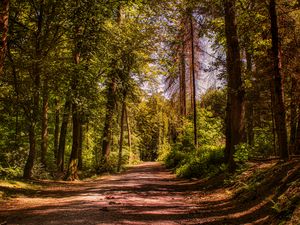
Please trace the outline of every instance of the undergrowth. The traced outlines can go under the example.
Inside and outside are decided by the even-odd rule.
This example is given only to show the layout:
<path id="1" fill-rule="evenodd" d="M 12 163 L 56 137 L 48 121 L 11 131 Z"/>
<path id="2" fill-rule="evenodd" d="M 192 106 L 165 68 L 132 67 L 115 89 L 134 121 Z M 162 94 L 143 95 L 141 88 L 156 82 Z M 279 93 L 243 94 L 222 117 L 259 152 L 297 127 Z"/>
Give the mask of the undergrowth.
<path id="1" fill-rule="evenodd" d="M 171 151 L 169 155 L 166 157 L 165 164 L 167 168 L 171 168 L 175 172 L 178 177 L 187 178 L 195 178 L 207 176 L 212 176 L 217 174 L 225 168 L 225 165 L 223 164 L 224 152 L 223 148 L 219 147 L 219 148 L 208 146 L 204 146 L 194 151 L 184 152 L 179 150 L 175 150 Z"/>

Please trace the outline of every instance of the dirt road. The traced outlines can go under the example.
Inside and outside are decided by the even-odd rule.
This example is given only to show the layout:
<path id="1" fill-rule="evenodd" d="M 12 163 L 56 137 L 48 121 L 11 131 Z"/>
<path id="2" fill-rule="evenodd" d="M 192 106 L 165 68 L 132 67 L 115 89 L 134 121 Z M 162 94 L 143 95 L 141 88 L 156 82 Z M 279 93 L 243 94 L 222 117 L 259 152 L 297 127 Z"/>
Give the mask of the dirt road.
<path id="1" fill-rule="evenodd" d="M 50 186 L 44 190 L 32 196 L 24 196 L 13 199 L 0 205 L 0 223 L 6 221 L 8 225 L 19 224 L 31 224 L 46 225 L 50 224 L 59 225 L 71 224 L 74 225 L 81 224 L 85 225 L 94 224 L 128 224 L 132 225 L 139 224 L 162 224 L 162 225 L 173 224 L 263 224 L 268 218 L 267 214 L 255 212 L 265 205 L 257 206 L 237 206 L 232 203 L 226 190 L 215 188 L 210 188 L 209 183 L 202 181 L 193 181 L 176 179 L 175 176 L 158 163 L 144 163 L 130 169 L 126 172 L 122 174 L 114 176 L 107 176 L 97 180 L 71 183 L 72 184 L 58 183 Z"/>

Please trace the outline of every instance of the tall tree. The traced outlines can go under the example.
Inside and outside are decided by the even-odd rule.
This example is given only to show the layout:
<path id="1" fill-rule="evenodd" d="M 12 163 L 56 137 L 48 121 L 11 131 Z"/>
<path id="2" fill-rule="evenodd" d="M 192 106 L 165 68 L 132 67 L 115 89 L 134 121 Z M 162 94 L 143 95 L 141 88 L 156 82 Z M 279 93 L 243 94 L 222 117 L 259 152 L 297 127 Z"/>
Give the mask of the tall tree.
<path id="1" fill-rule="evenodd" d="M 103 132 L 102 141 L 102 147 L 101 156 L 102 162 L 104 165 L 101 165 L 101 168 L 105 168 L 106 163 L 110 153 L 112 135 L 113 121 L 113 117 L 115 113 L 116 101 L 117 81 L 118 73 L 120 72 L 118 68 L 117 67 L 117 61 L 116 59 L 112 59 L 110 66 L 110 72 L 106 82 L 107 82 L 107 93 L 106 97 L 107 101 L 106 106 L 106 113 Z M 122 7 L 121 3 L 118 3 L 115 20 L 118 27 L 121 23 L 122 17 L 121 19 Z"/>
<path id="2" fill-rule="evenodd" d="M 186 42 L 185 37 L 186 39 L 185 30 L 185 20 L 183 17 L 180 26 L 181 26 L 180 31 L 181 29 L 180 39 L 179 58 L 180 59 L 179 62 L 180 89 L 180 112 L 182 116 L 186 116 L 187 114 L 186 94 L 186 64 L 185 60 L 186 56 L 185 52 L 186 50 Z"/>
<path id="3" fill-rule="evenodd" d="M 72 101 L 72 125 L 73 123 L 72 130 L 72 148 L 69 161 L 67 172 L 65 176 L 65 180 L 75 180 L 79 179 L 78 172 L 78 159 L 80 139 L 80 117 L 79 106 L 78 102 L 79 96 L 78 90 L 79 82 L 78 74 L 75 74 L 75 69 L 72 75 L 71 88 L 73 96 Z M 82 32 L 84 28 L 80 24 L 76 19 L 75 24 L 75 29 L 74 42 L 75 40 L 74 47 L 74 60 L 76 69 L 80 63 L 81 58 L 82 38 Z M 80 4 L 80 0 L 76 0 L 76 8 L 78 8 Z"/>
<path id="4" fill-rule="evenodd" d="M 198 137 L 197 133 L 198 129 L 197 124 L 197 117 L 196 98 L 196 84 L 195 65 L 195 56 L 194 37 L 194 29 L 193 16 L 192 12 L 193 11 L 189 12 L 190 34 L 191 42 L 191 73 L 192 93 L 191 97 L 192 101 L 193 115 L 194 133 L 194 144 L 197 149 L 198 146 Z"/>
<path id="5" fill-rule="evenodd" d="M 226 136 L 225 161 L 228 163 L 230 171 L 234 171 L 236 166 L 234 160 L 233 156 L 235 151 L 235 146 L 242 142 L 244 133 L 244 91 L 242 83 L 242 74 L 241 69 L 240 50 L 238 36 L 237 32 L 236 15 L 236 0 L 225 0 L 223 1 L 225 12 L 225 27 L 226 45 L 227 67 L 227 82 L 228 88 L 227 101 Z"/>
<path id="6" fill-rule="evenodd" d="M 23 176 L 25 178 L 31 178 L 35 159 L 36 157 L 36 130 L 38 123 L 40 99 L 41 77 L 42 70 L 41 65 L 41 60 L 43 56 L 43 46 L 42 44 L 44 24 L 45 20 L 44 16 L 45 8 L 44 2 L 40 2 L 39 4 L 33 6 L 35 13 L 35 22 L 36 30 L 33 36 L 34 38 L 34 46 L 33 59 L 31 65 L 30 74 L 33 80 L 33 90 L 32 103 L 31 107 L 27 110 L 27 114 L 29 117 L 28 131 L 29 135 L 29 143 L 30 145 L 28 157 L 25 166 Z"/>
<path id="7" fill-rule="evenodd" d="M 277 16 L 276 7 L 276 0 L 270 0 L 269 7 L 269 11 L 271 23 L 272 44 L 272 48 L 273 76 L 273 80 L 274 94 L 273 103 L 276 128 L 276 131 L 278 138 L 279 149 L 280 157 L 285 160 L 289 160 L 289 156 L 287 140 L 286 115 L 284 100 L 283 89 L 282 79 L 283 79 L 281 68 L 281 64 L 282 58 L 281 60 L 280 46 L 278 28 Z"/>

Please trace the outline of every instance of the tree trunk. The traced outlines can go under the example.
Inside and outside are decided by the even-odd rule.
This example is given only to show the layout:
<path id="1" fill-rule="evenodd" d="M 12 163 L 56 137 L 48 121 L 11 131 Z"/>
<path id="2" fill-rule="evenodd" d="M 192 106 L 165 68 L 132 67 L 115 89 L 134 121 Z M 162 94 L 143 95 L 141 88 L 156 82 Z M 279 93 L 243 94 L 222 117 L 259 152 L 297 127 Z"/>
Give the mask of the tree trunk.
<path id="1" fill-rule="evenodd" d="M 66 175 L 64 179 L 67 180 L 75 180 L 79 179 L 78 174 L 78 156 L 79 150 L 80 128 L 80 116 L 78 104 L 76 100 L 74 100 L 75 99 L 80 97 L 78 90 L 78 74 L 73 74 L 71 87 L 72 91 L 74 97 L 72 104 L 72 120 L 73 124 L 72 135 L 72 147 L 71 154 L 70 156 L 68 169 Z M 76 39 L 74 55 L 74 61 L 75 65 L 79 65 L 80 63 L 80 54 L 81 44 L 80 40 L 82 37 L 79 25 L 76 25 L 75 30 Z"/>
<path id="2" fill-rule="evenodd" d="M 122 108 L 120 125 L 120 135 L 119 144 L 118 161 L 117 172 L 120 172 L 122 164 L 122 160 L 123 144 L 124 125 L 124 121 L 126 108 L 126 104 L 125 99 L 126 101 L 126 95 L 124 95 L 124 99 L 122 104 Z"/>
<path id="3" fill-rule="evenodd" d="M 249 92 L 246 107 L 246 112 L 247 130 L 247 143 L 252 146 L 254 143 L 254 138 L 253 125 L 254 113 L 253 98 L 254 92 L 252 88 Z M 248 75 L 251 77 L 252 75 L 252 66 L 253 68 L 252 61 L 252 56 L 250 53 L 246 52 L 247 70 Z"/>
<path id="4" fill-rule="evenodd" d="M 34 45 L 35 49 L 34 59 L 33 61 L 31 70 L 29 72 L 33 80 L 33 89 L 32 108 L 28 109 L 29 123 L 29 132 L 28 130 L 30 142 L 29 154 L 24 170 L 24 178 L 30 178 L 34 164 L 36 153 L 36 140 L 35 129 L 38 122 L 39 114 L 40 94 L 41 72 L 41 65 L 40 61 L 42 57 L 41 39 L 43 20 L 43 4 L 41 4 L 39 10 L 41 15 L 37 19 L 36 24 L 35 41 Z"/>
<path id="5" fill-rule="evenodd" d="M 129 116 L 128 114 L 128 110 L 126 106 L 125 108 L 126 123 L 127 125 L 128 139 L 129 155 L 129 163 L 131 163 L 133 159 L 131 158 L 133 158 L 132 147 L 131 131 Z"/>
<path id="6" fill-rule="evenodd" d="M 5 59 L 7 48 L 7 43 L 8 31 L 9 25 L 8 27 L 9 21 L 9 0 L 2 0 L 2 1 L 0 4 L 0 27 L 1 40 L 0 45 L 0 76 L 2 76 Z"/>
<path id="7" fill-rule="evenodd" d="M 225 135 L 226 139 L 225 146 L 224 159 L 225 163 L 229 164 L 230 160 L 232 160 L 232 156 L 229 154 L 232 154 L 231 147 L 231 134 L 231 116 L 230 118 L 231 113 L 230 98 L 231 98 L 229 90 L 228 89 L 227 91 L 227 100 L 226 109 L 225 126 Z M 229 89 L 229 87 L 227 88 Z"/>
<path id="8" fill-rule="evenodd" d="M 291 79 L 291 91 L 290 96 L 291 94 L 290 112 L 290 134 L 289 151 L 292 155 L 295 151 L 296 134 L 297 128 L 297 81 L 296 79 L 292 74 Z"/>
<path id="9" fill-rule="evenodd" d="M 28 179 L 32 178 L 32 170 L 33 168 L 36 155 L 36 146 L 35 129 L 35 125 L 33 124 L 32 123 L 29 127 L 29 144 L 30 146 L 28 158 L 25 165 L 23 176 L 23 178 Z"/>
<path id="10" fill-rule="evenodd" d="M 279 39 L 277 19 L 276 4 L 276 0 L 270 0 L 269 9 L 270 16 L 271 22 L 272 46 L 272 51 L 273 55 L 272 59 L 273 63 L 273 72 L 274 94 L 274 104 L 273 104 L 275 115 L 276 132 L 278 137 L 279 151 L 281 159 L 288 160 L 289 156 L 287 140 L 286 117 L 285 107 L 284 102 L 283 87 L 282 80 L 283 78 L 281 70 L 281 57 L 279 49 Z"/>
<path id="11" fill-rule="evenodd" d="M 225 18 L 225 32 L 227 44 L 227 67 L 228 79 L 227 120 L 227 126 L 230 125 L 226 129 L 226 145 L 225 154 L 227 158 L 225 158 L 229 166 L 229 169 L 232 173 L 236 167 L 234 160 L 235 146 L 241 143 L 243 139 L 244 131 L 244 114 L 245 110 L 244 103 L 244 90 L 242 85 L 241 72 L 241 68 L 240 51 L 237 30 L 235 10 L 235 0 L 224 0 Z"/>
<path id="12" fill-rule="evenodd" d="M 67 133 L 67 129 L 69 120 L 70 111 L 71 107 L 71 103 L 69 98 L 68 96 L 65 103 L 64 110 L 62 119 L 62 123 L 60 133 L 58 149 L 57 154 L 57 167 L 60 172 L 63 172 L 64 170 L 64 164 L 65 146 Z"/>
<path id="13" fill-rule="evenodd" d="M 59 135 L 59 126 L 60 118 L 59 114 L 60 114 L 58 99 L 55 99 L 55 119 L 54 136 L 54 156 L 57 161 L 58 157 L 58 151 Z"/>
<path id="14" fill-rule="evenodd" d="M 49 99 L 48 94 L 48 78 L 46 77 L 44 81 L 43 91 L 43 95 L 42 122 L 41 144 L 41 161 L 42 165 L 46 168 L 46 155 L 48 148 L 48 102 Z"/>
<path id="15" fill-rule="evenodd" d="M 27 113 L 29 118 L 28 126 L 29 142 L 30 147 L 29 148 L 29 153 L 27 161 L 25 165 L 23 177 L 29 179 L 27 178 L 31 178 L 32 174 L 32 170 L 33 168 L 36 155 L 36 140 L 35 129 L 38 121 L 39 111 L 40 86 L 40 68 L 38 63 L 34 63 L 33 65 L 32 72 L 34 79 L 34 88 L 33 93 L 32 108 L 29 108 Z"/>
<path id="16" fill-rule="evenodd" d="M 275 109 L 274 104 L 275 100 L 273 99 L 275 98 L 274 95 L 274 84 L 271 80 L 270 83 L 270 88 L 271 92 L 270 90 L 271 100 L 271 108 L 270 112 L 271 110 L 272 124 L 272 132 L 273 142 L 273 146 L 274 156 L 278 156 L 277 149 L 277 144 L 276 127 L 275 122 L 274 107 Z"/>
<path id="17" fill-rule="evenodd" d="M 77 105 L 78 104 L 74 103 L 72 105 L 72 120 L 73 124 L 72 135 L 73 133 L 72 142 L 72 148 L 69 162 L 68 169 L 66 175 L 64 179 L 67 180 L 71 180 L 71 181 L 79 179 L 78 172 L 78 160 L 79 144 L 79 140 L 80 122 L 80 118 L 78 110 Z"/>
<path id="18" fill-rule="evenodd" d="M 296 155 L 300 155 L 300 117 L 298 114 L 298 121 L 296 134 L 296 138 L 295 142 L 296 144 L 294 154 Z"/>
<path id="19" fill-rule="evenodd" d="M 103 132 L 102 141 L 101 160 L 103 164 L 99 168 L 99 172 L 103 172 L 100 170 L 105 170 L 107 160 L 110 154 L 110 150 L 112 139 L 112 135 L 113 117 L 115 112 L 116 98 L 116 93 L 117 83 L 116 78 L 117 74 L 115 70 L 115 60 L 112 60 L 111 65 L 112 71 L 109 77 L 108 76 L 107 84 L 108 88 L 106 97 L 107 101 L 106 106 L 106 113 Z M 116 21 L 120 25 L 122 21 L 122 5 L 121 1 L 118 6 Z"/>
<path id="20" fill-rule="evenodd" d="M 180 75 L 180 112 L 182 116 L 186 116 L 187 115 L 186 98 L 186 72 L 185 53 L 185 40 L 184 27 L 182 30 L 182 34 L 180 58 L 180 69 L 179 67 Z"/>
<path id="21" fill-rule="evenodd" d="M 81 170 L 82 170 L 83 164 L 82 154 L 83 152 L 83 148 L 84 134 L 83 129 L 82 116 L 80 116 L 79 133 L 79 139 L 78 156 L 78 169 Z"/>
<path id="22" fill-rule="evenodd" d="M 102 155 L 101 159 L 102 159 L 104 164 L 105 164 L 109 156 L 112 136 L 112 127 L 113 117 L 115 109 L 116 99 L 115 101 L 116 95 L 116 81 L 114 77 L 109 81 L 108 86 L 109 84 L 106 98 L 107 99 L 106 110 L 105 122 L 104 127 L 102 141 L 103 139 L 102 146 Z"/>
<path id="23" fill-rule="evenodd" d="M 14 86 L 16 97 L 15 112 L 16 110 L 15 121 L 15 134 L 14 138 L 16 150 L 18 148 L 19 142 L 19 123 L 20 107 L 19 102 L 20 90 L 19 83 L 18 79 L 16 66 L 11 54 L 10 49 L 8 49 L 7 56 L 8 54 L 8 59 L 10 60 L 12 68 L 12 72 L 14 84 Z"/>
<path id="24" fill-rule="evenodd" d="M 196 149 L 198 147 L 197 128 L 197 117 L 196 98 L 196 86 L 195 67 L 195 63 L 194 44 L 194 32 L 193 17 L 191 12 L 190 19 L 191 45 L 191 62 L 192 80 L 192 91 L 193 89 L 192 98 L 193 117 L 194 129 L 194 145 Z"/>

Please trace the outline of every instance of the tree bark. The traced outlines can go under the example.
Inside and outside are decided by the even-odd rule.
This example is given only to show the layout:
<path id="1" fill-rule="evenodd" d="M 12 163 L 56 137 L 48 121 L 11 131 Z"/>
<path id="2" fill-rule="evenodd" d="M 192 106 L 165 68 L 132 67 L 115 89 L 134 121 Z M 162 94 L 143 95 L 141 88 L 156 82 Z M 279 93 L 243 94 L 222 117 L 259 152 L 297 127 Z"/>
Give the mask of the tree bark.
<path id="1" fill-rule="evenodd" d="M 292 74 L 291 79 L 291 89 L 290 93 L 291 97 L 290 110 L 290 138 L 289 147 L 289 151 L 291 154 L 295 152 L 296 142 L 297 121 L 297 81 L 296 79 Z"/>
<path id="2" fill-rule="evenodd" d="M 123 142 L 124 126 L 124 121 L 126 108 L 126 104 L 125 99 L 126 101 L 126 95 L 124 95 L 124 99 L 122 104 L 122 108 L 120 125 L 120 135 L 119 144 L 118 161 L 117 172 L 120 172 L 122 164 L 123 147 Z"/>
<path id="3" fill-rule="evenodd" d="M 246 113 L 247 129 L 247 143 L 252 146 L 254 143 L 254 136 L 253 127 L 254 111 L 253 98 L 254 92 L 251 88 L 249 91 L 245 112 Z M 250 53 L 246 52 L 247 70 L 247 72 L 250 76 L 251 78 L 252 72 L 252 66 L 253 68 L 252 61 L 252 56 Z"/>
<path id="4" fill-rule="evenodd" d="M 296 155 L 300 155 L 300 117 L 298 114 L 298 121 L 296 135 L 296 139 L 295 141 L 296 145 L 294 153 Z"/>
<path id="5" fill-rule="evenodd" d="M 179 73 L 180 79 L 180 112 L 182 116 L 186 116 L 187 115 L 186 98 L 186 72 L 185 53 L 185 38 L 184 25 L 182 25 L 182 34 L 181 41 L 180 58 L 179 67 L 180 75 Z"/>
<path id="6" fill-rule="evenodd" d="M 83 130 L 82 115 L 80 116 L 79 133 L 79 139 L 78 156 L 78 169 L 81 170 L 82 170 L 83 164 L 83 157 L 82 159 L 83 149 L 84 134 Z"/>
<path id="7" fill-rule="evenodd" d="M 69 98 L 70 97 L 67 97 L 64 108 L 60 133 L 58 149 L 57 154 L 57 165 L 58 171 L 63 172 L 64 170 L 64 164 L 65 146 L 67 133 L 67 129 L 69 121 L 69 118 L 71 106 L 71 102 Z"/>
<path id="8" fill-rule="evenodd" d="M 195 67 L 195 62 L 194 43 L 194 29 L 192 12 L 191 11 L 190 19 L 190 23 L 191 41 L 191 62 L 192 80 L 192 91 L 193 89 L 192 96 L 192 102 L 193 114 L 194 132 L 194 145 L 196 149 L 198 146 L 198 136 L 197 131 L 198 133 L 197 122 L 197 117 L 196 98 L 196 86 Z"/>
<path id="9" fill-rule="evenodd" d="M 43 97 L 42 116 L 42 124 L 41 143 L 41 161 L 42 165 L 46 168 L 47 164 L 46 163 L 46 155 L 48 148 L 48 107 L 49 103 L 48 82 L 48 78 L 46 77 L 44 81 L 43 92 Z"/>
<path id="10" fill-rule="evenodd" d="M 290 159 L 289 158 L 288 146 L 287 139 L 286 116 L 284 101 L 283 88 L 282 80 L 283 78 L 281 70 L 281 55 L 279 49 L 279 39 L 277 19 L 276 4 L 276 0 L 270 0 L 269 9 L 271 23 L 272 45 L 272 51 L 273 55 L 272 59 L 273 63 L 273 72 L 274 94 L 274 104 L 273 104 L 275 115 L 276 132 L 278 137 L 279 151 L 281 159 L 286 160 Z"/>
<path id="11" fill-rule="evenodd" d="M 277 140 L 276 129 L 274 108 L 275 108 L 274 105 L 275 100 L 273 99 L 275 98 L 274 95 L 274 84 L 271 80 L 270 82 L 270 88 L 271 92 L 270 90 L 271 102 L 271 107 L 270 112 L 271 110 L 272 124 L 272 128 L 273 146 L 274 156 L 277 156 L 278 155 L 277 150 Z"/>
<path id="12" fill-rule="evenodd" d="M 72 147 L 71 154 L 70 156 L 68 169 L 66 175 L 64 179 L 67 180 L 75 180 L 79 179 L 78 172 L 78 162 L 80 131 L 80 114 L 78 104 L 76 100 L 76 98 L 79 98 L 78 85 L 78 76 L 77 74 L 73 74 L 72 81 L 71 89 L 72 89 L 73 96 L 75 96 L 75 100 L 73 98 L 72 107 L 72 120 L 73 124 L 72 135 Z M 81 44 L 80 40 L 81 36 L 80 26 L 77 25 L 75 28 L 75 32 L 76 38 L 74 56 L 74 61 L 75 65 L 79 65 L 80 63 L 80 54 Z"/>
<path id="13" fill-rule="evenodd" d="M 127 106 L 126 105 L 125 110 L 126 122 L 128 135 L 128 139 L 129 155 L 129 163 L 133 162 L 132 161 L 133 155 L 132 150 L 132 146 L 131 131 L 130 123 L 129 118 Z"/>
<path id="14" fill-rule="evenodd" d="M 106 112 L 104 128 L 103 132 L 102 143 L 102 156 L 101 158 L 104 164 L 105 164 L 109 156 L 110 152 L 111 141 L 112 135 L 112 127 L 113 117 L 115 109 L 116 99 L 116 80 L 114 77 L 109 80 L 107 94 Z"/>
<path id="15" fill-rule="evenodd" d="M 33 168 L 36 155 L 36 137 L 35 133 L 36 133 L 35 129 L 38 122 L 39 113 L 40 95 L 41 72 L 41 65 L 39 61 L 42 58 L 41 39 L 43 20 L 43 6 L 41 3 L 40 8 L 40 15 L 37 19 L 36 24 L 36 31 L 34 36 L 35 38 L 35 53 L 34 58 L 31 69 L 29 72 L 33 79 L 33 85 L 32 108 L 28 109 L 29 123 L 29 132 L 28 130 L 30 143 L 28 158 L 24 170 L 24 175 L 23 173 L 24 178 L 31 178 Z"/>
<path id="16" fill-rule="evenodd" d="M 79 179 L 78 172 L 78 160 L 79 144 L 79 140 L 80 122 L 80 118 L 78 110 L 77 105 L 78 104 L 74 103 L 72 105 L 72 121 L 73 125 L 72 134 L 73 134 L 72 141 L 72 148 L 69 163 L 67 172 L 64 179 L 67 180 L 71 180 L 71 181 Z"/>
<path id="17" fill-rule="evenodd" d="M 59 129 L 60 117 L 59 113 L 60 114 L 58 99 L 55 99 L 55 119 L 54 136 L 54 156 L 57 161 L 58 157 L 58 151 L 59 135 Z"/>
<path id="18" fill-rule="evenodd" d="M 36 155 L 36 146 L 35 129 L 35 125 L 33 124 L 32 123 L 29 127 L 29 142 L 30 146 L 28 158 L 25 165 L 24 169 L 23 178 L 28 179 L 32 178 L 32 170 L 33 168 Z"/>
<path id="19" fill-rule="evenodd" d="M 105 170 L 106 165 L 108 158 L 110 154 L 110 150 L 112 139 L 112 135 L 113 117 L 115 113 L 116 98 L 117 82 L 116 78 L 118 74 L 119 73 L 115 71 L 115 61 L 114 58 L 111 62 L 111 66 L 112 70 L 107 80 L 107 86 L 108 86 L 106 98 L 107 99 L 106 108 L 106 114 L 105 118 L 103 134 L 102 139 L 101 162 L 104 164 L 99 166 L 99 172 L 104 172 L 100 170 Z M 115 21 L 120 25 L 122 21 L 122 3 L 120 2 L 118 6 L 118 8 Z"/>
<path id="20" fill-rule="evenodd" d="M 2 0 L 2 2 L 0 4 L 0 27 L 1 40 L 0 47 L 0 76 L 2 76 L 5 59 L 7 48 L 7 42 L 9 23 L 9 0 Z"/>
<path id="21" fill-rule="evenodd" d="M 225 18 L 225 29 L 227 53 L 227 62 L 228 84 L 227 112 L 227 119 L 226 138 L 225 159 L 228 164 L 230 172 L 233 172 L 236 167 L 234 160 L 235 146 L 239 144 L 243 141 L 244 129 L 244 116 L 245 112 L 244 101 L 244 90 L 242 85 L 241 72 L 241 67 L 240 52 L 236 21 L 235 0 L 224 0 Z"/>

